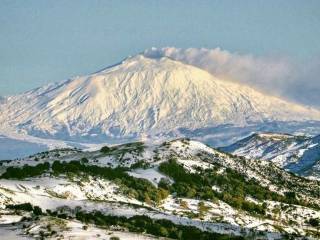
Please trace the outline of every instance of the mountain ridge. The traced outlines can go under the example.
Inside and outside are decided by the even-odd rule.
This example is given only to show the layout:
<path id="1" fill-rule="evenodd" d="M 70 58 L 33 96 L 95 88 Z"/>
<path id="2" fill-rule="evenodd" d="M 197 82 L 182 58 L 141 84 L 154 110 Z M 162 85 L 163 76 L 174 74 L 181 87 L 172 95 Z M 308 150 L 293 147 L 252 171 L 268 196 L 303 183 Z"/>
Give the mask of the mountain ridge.
<path id="1" fill-rule="evenodd" d="M 255 133 L 228 146 L 220 148 L 223 151 L 247 158 L 261 159 L 263 160 L 272 162 L 278 166 L 287 170 L 297 173 L 301 175 L 319 178 L 320 145 L 320 135 L 313 137 L 289 135 L 287 134 L 261 133 Z"/>

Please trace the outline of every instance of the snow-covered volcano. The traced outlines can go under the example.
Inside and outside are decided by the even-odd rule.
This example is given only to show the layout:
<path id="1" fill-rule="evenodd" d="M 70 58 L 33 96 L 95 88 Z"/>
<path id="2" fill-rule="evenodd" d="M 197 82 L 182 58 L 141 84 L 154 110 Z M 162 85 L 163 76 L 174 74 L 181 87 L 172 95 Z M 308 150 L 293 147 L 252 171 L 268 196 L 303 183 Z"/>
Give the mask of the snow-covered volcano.
<path id="1" fill-rule="evenodd" d="M 275 122 L 320 120 L 320 112 L 314 109 L 287 102 L 276 97 L 266 95 L 249 87 L 216 78 L 204 70 L 165 57 L 159 58 L 149 58 L 142 54 L 126 59 L 121 63 L 90 75 L 78 77 L 59 83 L 52 84 L 17 95 L 5 98 L 0 101 L 0 133 L 6 133 L 12 131 L 33 136 L 66 140 L 88 141 L 92 142 L 130 140 L 144 137 L 175 136 L 179 135 L 179 128 L 187 131 L 215 127 L 223 125 L 242 126 Z"/>

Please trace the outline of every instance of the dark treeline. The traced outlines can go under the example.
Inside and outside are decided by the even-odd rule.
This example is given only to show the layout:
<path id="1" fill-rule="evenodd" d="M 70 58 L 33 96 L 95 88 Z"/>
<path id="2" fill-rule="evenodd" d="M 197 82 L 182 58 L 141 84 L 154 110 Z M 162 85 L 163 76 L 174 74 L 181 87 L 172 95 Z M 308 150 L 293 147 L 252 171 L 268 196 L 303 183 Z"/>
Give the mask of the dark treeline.
<path id="1" fill-rule="evenodd" d="M 243 237 L 226 235 L 204 231 L 202 231 L 194 226 L 190 226 L 178 225 L 168 220 L 162 219 L 153 219 L 149 217 L 144 215 L 140 216 L 137 215 L 129 218 L 118 216 L 105 215 L 98 211 L 92 213 L 80 212 L 76 213 L 76 218 L 80 221 L 86 223 L 93 223 L 99 226 L 119 226 L 124 227 L 130 231 L 130 232 L 145 233 L 161 237 L 167 237 L 172 239 L 195 240 L 193 239 L 202 240 L 210 240 L 215 239 L 220 240 L 224 239 L 227 240 L 244 239 Z"/>
<path id="2" fill-rule="evenodd" d="M 56 211 L 48 210 L 44 212 L 37 206 L 34 206 L 29 203 L 22 203 L 24 204 L 10 205 L 5 206 L 7 209 L 20 210 L 31 212 L 36 216 L 43 215 L 43 216 L 48 215 L 64 219 L 70 219 L 75 218 L 85 224 L 94 224 L 103 227 L 118 226 L 126 229 L 130 232 L 150 234 L 159 237 L 167 237 L 172 239 L 195 240 L 193 239 L 202 240 L 210 240 L 214 239 L 219 240 L 241 240 L 245 238 L 238 236 L 234 236 L 203 231 L 193 226 L 186 226 L 173 223 L 169 220 L 161 219 L 153 219 L 144 215 L 136 215 L 129 218 L 122 216 L 106 215 L 99 211 L 90 212 L 77 211 L 75 215 L 66 213 L 60 213 Z"/>
<path id="3" fill-rule="evenodd" d="M 33 206 L 32 204 L 28 203 L 24 203 L 20 204 L 12 204 L 6 205 L 6 208 L 9 209 L 14 210 L 18 210 L 32 212 L 36 215 L 41 215 L 42 213 L 42 209 L 38 206 Z"/>
<path id="4" fill-rule="evenodd" d="M 50 164 L 47 162 L 44 163 L 41 163 L 34 166 L 25 165 L 22 167 L 13 167 L 11 166 L 7 168 L 5 173 L 2 174 L 0 178 L 9 179 L 22 179 L 30 177 L 33 177 L 41 175 L 50 169 Z"/>

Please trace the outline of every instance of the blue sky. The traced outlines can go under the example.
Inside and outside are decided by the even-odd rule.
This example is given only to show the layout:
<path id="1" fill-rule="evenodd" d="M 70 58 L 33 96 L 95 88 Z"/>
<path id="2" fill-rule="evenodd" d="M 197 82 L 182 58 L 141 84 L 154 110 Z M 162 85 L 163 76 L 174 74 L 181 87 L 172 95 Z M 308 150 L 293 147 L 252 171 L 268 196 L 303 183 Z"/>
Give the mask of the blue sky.
<path id="1" fill-rule="evenodd" d="M 285 56 L 301 62 L 320 56 L 320 1 L 316 0 L 297 1 L 293 0 L 243 1 L 203 1 L 199 0 L 187 1 L 161 0 L 129 1 L 65 0 L 27 1 L 3 0 L 0 3 L 0 95 L 7 95 L 31 89 L 49 82 L 58 81 L 77 75 L 90 73 L 117 62 L 127 56 L 135 54 L 153 46 L 159 47 L 172 46 L 182 48 L 197 47 L 213 48 L 220 47 L 229 51 L 258 56 Z"/>

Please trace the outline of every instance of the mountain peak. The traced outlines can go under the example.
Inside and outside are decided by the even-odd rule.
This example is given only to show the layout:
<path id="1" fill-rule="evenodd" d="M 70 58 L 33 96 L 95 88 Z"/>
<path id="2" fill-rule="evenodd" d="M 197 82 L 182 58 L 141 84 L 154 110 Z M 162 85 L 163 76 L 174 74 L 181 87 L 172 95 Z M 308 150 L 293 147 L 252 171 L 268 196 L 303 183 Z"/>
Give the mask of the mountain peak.
<path id="1" fill-rule="evenodd" d="M 288 102 L 272 96 L 268 96 L 249 87 L 218 79 L 202 69 L 173 60 L 167 57 L 149 57 L 146 53 L 127 58 L 120 63 L 90 75 L 77 77 L 63 82 L 50 85 L 8 98 L 5 102 L 0 104 L 1 115 L 0 124 L 5 129 L 11 129 L 33 135 L 67 139 L 71 138 L 78 139 L 88 138 L 98 140 L 136 139 L 142 136 L 154 137 L 163 136 L 176 136 L 178 129 L 185 129 L 194 130 L 209 127 L 215 127 L 225 123 L 237 126 L 247 126 L 253 123 L 260 123 L 276 121 L 295 121 L 320 120 L 320 115 L 319 111 Z"/>

